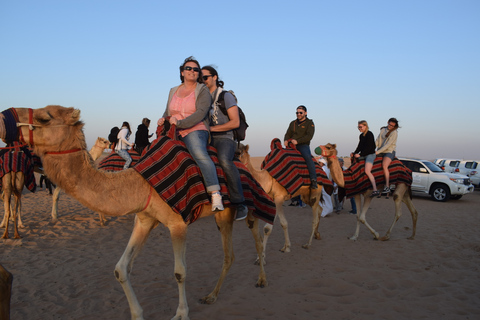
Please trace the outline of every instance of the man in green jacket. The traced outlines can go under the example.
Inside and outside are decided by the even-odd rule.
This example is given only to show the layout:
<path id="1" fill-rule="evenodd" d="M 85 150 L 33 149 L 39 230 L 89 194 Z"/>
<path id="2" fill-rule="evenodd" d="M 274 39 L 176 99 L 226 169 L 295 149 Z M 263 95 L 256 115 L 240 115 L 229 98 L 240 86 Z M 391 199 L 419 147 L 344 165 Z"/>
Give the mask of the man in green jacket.
<path id="1" fill-rule="evenodd" d="M 290 141 L 294 144 L 305 160 L 308 169 L 311 182 L 311 189 L 317 189 L 317 179 L 315 167 L 310 149 L 310 141 L 312 140 L 315 130 L 313 120 L 307 118 L 307 109 L 304 105 L 297 106 L 296 113 L 297 119 L 291 122 L 284 138 L 284 143 L 287 148 Z"/>

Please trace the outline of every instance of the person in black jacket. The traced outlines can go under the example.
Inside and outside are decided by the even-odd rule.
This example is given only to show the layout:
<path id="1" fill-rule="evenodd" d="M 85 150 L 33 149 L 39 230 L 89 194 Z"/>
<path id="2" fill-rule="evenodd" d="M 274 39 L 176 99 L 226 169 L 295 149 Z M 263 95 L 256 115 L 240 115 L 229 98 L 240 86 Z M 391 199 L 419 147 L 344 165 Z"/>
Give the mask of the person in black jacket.
<path id="1" fill-rule="evenodd" d="M 148 129 L 150 124 L 150 120 L 147 118 L 143 118 L 142 123 L 137 128 L 136 136 L 135 137 L 135 150 L 140 154 L 142 154 L 143 150 L 149 145 L 150 145 L 149 138 L 153 136 L 153 134 L 149 135 L 149 131 Z"/>
<path id="2" fill-rule="evenodd" d="M 375 151 L 376 147 L 375 140 L 373 133 L 369 129 L 367 121 L 362 120 L 358 122 L 358 128 L 361 133 L 359 137 L 359 141 L 358 145 L 356 149 L 351 155 L 351 157 L 360 158 L 360 157 L 365 159 L 365 173 L 368 177 L 373 187 L 373 191 L 371 197 L 379 196 L 380 194 L 377 188 L 373 174 L 371 172 L 376 155 Z"/>

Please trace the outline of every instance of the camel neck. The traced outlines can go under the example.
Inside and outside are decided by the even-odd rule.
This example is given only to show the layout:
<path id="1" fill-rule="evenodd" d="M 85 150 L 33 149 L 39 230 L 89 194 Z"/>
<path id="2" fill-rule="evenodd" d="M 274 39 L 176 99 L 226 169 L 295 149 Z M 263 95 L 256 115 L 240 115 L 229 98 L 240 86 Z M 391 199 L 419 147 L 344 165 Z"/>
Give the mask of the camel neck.
<path id="1" fill-rule="evenodd" d="M 42 161 L 45 174 L 68 194 L 80 201 L 85 206 L 93 210 L 101 212 L 107 215 L 118 216 L 141 211 L 148 201 L 150 186 L 147 181 L 140 176 L 133 168 L 118 172 L 106 172 L 94 168 L 92 158 L 85 149 L 79 152 L 64 154 L 51 154 L 42 157 Z"/>

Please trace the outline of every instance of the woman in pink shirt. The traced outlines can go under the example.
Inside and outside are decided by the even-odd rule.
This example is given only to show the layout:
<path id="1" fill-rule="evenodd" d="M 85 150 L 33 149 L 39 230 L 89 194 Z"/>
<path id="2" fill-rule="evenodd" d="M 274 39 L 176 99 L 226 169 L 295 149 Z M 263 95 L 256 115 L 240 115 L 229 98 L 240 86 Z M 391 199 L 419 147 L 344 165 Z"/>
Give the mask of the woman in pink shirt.
<path id="1" fill-rule="evenodd" d="M 224 209 L 220 192 L 220 187 L 215 166 L 208 154 L 207 149 L 209 134 L 209 128 L 208 115 L 211 104 L 211 96 L 208 88 L 203 84 L 203 80 L 199 63 L 192 57 L 188 57 L 180 67 L 180 77 L 182 84 L 171 89 L 169 95 L 166 109 L 162 117 L 157 122 L 158 125 L 163 125 L 166 116 L 170 116 L 170 124 L 176 125 L 180 138 L 185 144 L 189 152 L 195 160 L 201 171 L 206 186 L 207 192 L 211 194 L 212 200 L 212 211 L 222 210 Z"/>

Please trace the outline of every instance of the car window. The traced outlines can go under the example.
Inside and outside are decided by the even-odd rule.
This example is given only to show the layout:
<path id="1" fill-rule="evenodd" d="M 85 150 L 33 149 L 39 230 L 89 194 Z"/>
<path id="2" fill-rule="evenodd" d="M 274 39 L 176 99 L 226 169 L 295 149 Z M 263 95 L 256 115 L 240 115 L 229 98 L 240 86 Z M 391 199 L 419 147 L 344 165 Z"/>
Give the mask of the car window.
<path id="1" fill-rule="evenodd" d="M 460 161 L 451 161 L 449 165 L 451 167 L 457 167 Z"/>
<path id="2" fill-rule="evenodd" d="M 423 164 L 431 170 L 429 171 L 436 172 L 443 172 L 443 170 L 436 165 L 429 161 L 422 161 Z"/>
<path id="3" fill-rule="evenodd" d="M 471 161 L 473 162 L 466 162 L 465 164 L 465 168 L 470 169 L 476 169 L 477 167 L 477 162 Z"/>

